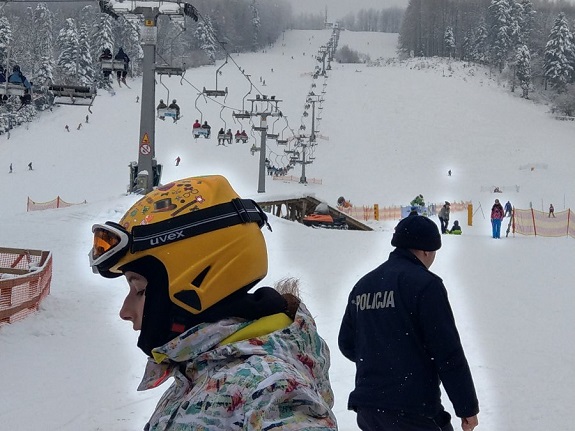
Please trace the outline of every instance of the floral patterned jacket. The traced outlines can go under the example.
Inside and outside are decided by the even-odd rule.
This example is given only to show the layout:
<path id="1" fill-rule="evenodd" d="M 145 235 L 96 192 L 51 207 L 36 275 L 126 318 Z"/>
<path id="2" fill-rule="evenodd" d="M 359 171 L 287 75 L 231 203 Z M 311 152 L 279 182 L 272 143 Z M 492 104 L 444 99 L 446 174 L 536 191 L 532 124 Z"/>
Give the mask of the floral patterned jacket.
<path id="1" fill-rule="evenodd" d="M 163 346 L 153 350 L 154 358 L 149 359 L 139 391 L 156 387 L 172 376 L 175 380 L 160 400 L 145 430 L 158 431 L 283 430 L 338 430 L 333 411 L 333 394 L 329 380 L 329 351 L 327 345 L 317 332 L 314 320 L 305 306 L 300 304 L 295 320 L 283 328 L 267 334 L 225 344 L 221 342 L 238 331 L 254 323 L 235 318 L 195 326 Z"/>

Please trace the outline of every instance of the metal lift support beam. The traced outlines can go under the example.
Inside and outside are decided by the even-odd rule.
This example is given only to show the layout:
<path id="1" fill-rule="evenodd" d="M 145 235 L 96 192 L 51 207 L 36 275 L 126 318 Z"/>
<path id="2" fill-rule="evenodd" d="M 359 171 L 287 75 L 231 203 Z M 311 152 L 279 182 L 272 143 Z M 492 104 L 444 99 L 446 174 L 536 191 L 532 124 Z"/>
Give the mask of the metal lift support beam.
<path id="1" fill-rule="evenodd" d="M 157 19 L 159 15 L 190 17 L 197 22 L 198 16 L 196 9 L 190 4 L 179 1 L 132 1 L 98 0 L 101 12 L 106 13 L 117 19 L 121 15 L 143 15 L 144 23 L 140 32 L 143 51 L 144 55 L 142 67 L 143 71 L 142 82 L 141 108 L 137 174 L 136 178 L 131 178 L 130 191 L 138 192 L 145 194 L 153 190 L 154 182 L 158 183 L 161 170 L 155 159 L 155 121 L 156 117 L 155 94 L 155 67 L 157 36 Z"/>

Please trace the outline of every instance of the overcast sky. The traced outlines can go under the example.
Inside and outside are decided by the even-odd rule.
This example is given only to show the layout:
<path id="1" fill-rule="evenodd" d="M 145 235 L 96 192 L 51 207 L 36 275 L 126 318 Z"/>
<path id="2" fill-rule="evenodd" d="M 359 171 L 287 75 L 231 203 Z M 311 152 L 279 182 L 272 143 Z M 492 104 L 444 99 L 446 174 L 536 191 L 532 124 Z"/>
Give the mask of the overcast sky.
<path id="1" fill-rule="evenodd" d="M 366 9 L 371 8 L 382 9 L 394 6 L 406 7 L 409 0 L 321 0 L 286 0 L 294 6 L 294 15 L 298 16 L 298 10 L 311 12 L 315 13 L 319 12 L 323 13 L 327 4 L 328 10 L 328 17 L 330 20 L 340 18 L 351 12 L 355 12 L 361 9 Z"/>

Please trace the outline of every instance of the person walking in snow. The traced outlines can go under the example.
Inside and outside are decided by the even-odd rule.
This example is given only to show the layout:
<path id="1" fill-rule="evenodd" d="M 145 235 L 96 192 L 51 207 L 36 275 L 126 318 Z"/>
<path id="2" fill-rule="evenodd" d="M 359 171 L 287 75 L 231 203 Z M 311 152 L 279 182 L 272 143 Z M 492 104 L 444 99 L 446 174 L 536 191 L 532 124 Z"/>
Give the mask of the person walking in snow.
<path id="1" fill-rule="evenodd" d="M 494 205 L 492 206 L 491 213 L 492 235 L 493 239 L 500 239 L 500 233 L 502 220 L 504 217 L 504 208 L 500 203 L 499 199 L 495 199 Z"/>
<path id="2" fill-rule="evenodd" d="M 504 217 L 511 216 L 512 212 L 512 206 L 509 200 L 508 200 L 505 205 L 504 210 L 505 210 Z"/>
<path id="3" fill-rule="evenodd" d="M 356 411 L 358 427 L 364 431 L 453 431 L 450 414 L 445 411 L 441 403 L 440 382 L 445 389 L 464 430 L 471 431 L 478 425 L 479 406 L 470 369 L 460 339 L 445 287 L 441 279 L 429 270 L 441 245 L 441 237 L 437 225 L 427 217 L 415 215 L 400 220 L 390 243 L 396 248 L 390 253 L 388 260 L 359 280 L 350 293 L 338 336 L 338 345 L 344 356 L 356 364 L 355 388 L 349 396 L 348 409 Z"/>
<path id="4" fill-rule="evenodd" d="M 299 298 L 296 280 L 283 280 L 277 288 L 263 287 L 248 293 L 268 273 L 266 242 L 260 228 L 268 226 L 267 216 L 253 200 L 241 199 L 222 175 L 186 178 L 164 185 L 150 192 L 132 206 L 118 223 L 110 222 L 93 225 L 94 245 L 90 253 L 90 264 L 93 271 L 107 278 L 125 276 L 129 289 L 119 314 L 139 332 L 138 346 L 149 358 L 139 390 L 153 389 L 174 377 L 174 381 L 163 395 L 145 428 L 149 430 L 263 430 L 267 429 L 337 431 L 337 424 L 333 411 L 333 394 L 329 380 L 329 349 L 318 333 L 313 317 Z"/>
<path id="5" fill-rule="evenodd" d="M 439 212 L 438 217 L 440 221 L 441 227 L 441 233 L 444 234 L 447 232 L 448 225 L 449 221 L 450 211 L 450 203 L 446 200 L 444 204 L 442 207 Z"/>

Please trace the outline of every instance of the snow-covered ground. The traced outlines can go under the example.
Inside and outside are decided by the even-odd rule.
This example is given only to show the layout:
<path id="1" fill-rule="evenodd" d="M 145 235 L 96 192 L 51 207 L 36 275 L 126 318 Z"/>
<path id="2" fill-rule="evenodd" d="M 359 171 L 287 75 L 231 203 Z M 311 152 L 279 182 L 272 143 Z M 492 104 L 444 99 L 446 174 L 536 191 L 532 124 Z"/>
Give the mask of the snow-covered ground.
<path id="1" fill-rule="evenodd" d="M 503 89 L 483 69 L 433 60 L 391 61 L 380 67 L 334 64 L 328 78 L 312 79 L 317 50 L 329 40 L 331 31 L 293 31 L 264 53 L 233 55 L 218 78 L 218 85 L 229 87 L 229 98 L 208 102 L 198 97 L 195 88 L 215 88 L 215 66 L 189 70 L 182 81 L 179 77 L 163 78 L 156 90 L 156 100 L 177 98 L 184 118 L 176 124 L 158 121 L 156 128 L 156 156 L 164 166 L 163 182 L 194 175 L 219 173 L 227 176 L 241 196 L 259 199 L 308 193 L 333 205 L 342 194 L 356 205 L 405 205 L 420 192 L 428 202 L 473 201 L 473 226 L 467 226 L 467 213 L 452 214 L 463 225 L 463 236 L 443 236 L 444 243 L 432 268 L 445 281 L 480 398 L 480 429 L 494 431 L 575 430 L 569 419 L 575 399 L 575 347 L 569 340 L 575 326 L 574 238 L 512 237 L 496 241 L 490 237 L 489 211 L 495 197 L 521 208 L 545 209 L 553 202 L 556 212 L 575 207 L 575 177 L 573 173 L 575 123 L 552 120 L 547 107 L 523 100 Z M 126 195 L 129 162 L 137 159 L 141 81 L 136 78 L 112 97 L 106 91 L 97 97 L 90 115 L 85 108 L 62 106 L 0 138 L 0 247 L 21 247 L 53 251 L 54 261 L 52 291 L 37 314 L 0 329 L 0 428 L 10 430 L 141 430 L 165 387 L 139 394 L 136 390 L 146 359 L 136 345 L 137 334 L 117 315 L 127 287 L 122 279 L 108 280 L 92 275 L 87 262 L 92 223 L 118 219 L 139 196 Z M 337 333 L 349 291 L 358 278 L 387 258 L 394 222 L 373 223 L 374 232 L 319 230 L 272 217 L 273 232 L 265 232 L 270 256 L 270 272 L 262 284 L 270 284 L 285 276 L 300 277 L 303 297 L 331 349 L 331 379 L 336 398 L 335 411 L 341 430 L 356 430 L 355 414 L 346 410 L 347 397 L 353 386 L 354 366 L 337 351 Z M 276 96 L 287 119 L 269 120 L 272 130 L 287 137 L 303 123 L 310 131 L 311 118 L 302 116 L 308 91 L 325 92 L 314 163 L 306 166 L 306 178 L 321 179 L 321 185 L 267 180 L 265 194 L 257 193 L 259 155 L 248 152 L 257 134 L 245 145 L 217 146 L 215 140 L 192 139 L 191 126 L 195 118 L 208 120 L 216 131 L 220 127 L 251 130 L 247 120 L 238 125 L 224 106 L 240 109 L 250 87 L 242 68 L 262 94 Z M 394 57 L 397 35 L 341 32 L 340 43 L 372 56 Z M 58 195 L 67 202 L 88 202 L 69 208 L 26 213 L 26 199 L 47 202 Z M 268 158 L 278 167 L 288 162 L 283 147 L 270 142 Z M 496 196 L 490 192 L 497 185 L 505 192 Z M 299 178 L 301 166 L 290 172 Z"/>

